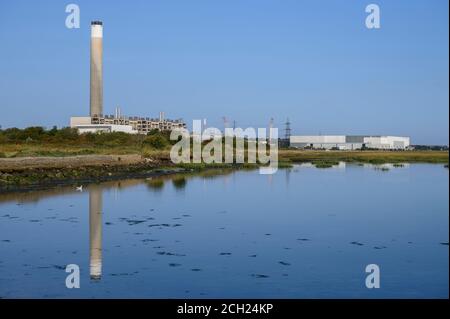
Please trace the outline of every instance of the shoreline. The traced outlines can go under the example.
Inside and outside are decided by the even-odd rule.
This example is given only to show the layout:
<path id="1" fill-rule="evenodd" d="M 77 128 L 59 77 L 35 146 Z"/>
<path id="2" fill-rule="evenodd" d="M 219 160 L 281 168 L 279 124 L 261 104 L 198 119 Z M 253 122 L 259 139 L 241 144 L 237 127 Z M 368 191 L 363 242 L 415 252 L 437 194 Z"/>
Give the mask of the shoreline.
<path id="1" fill-rule="evenodd" d="M 258 168 L 259 164 L 228 164 L 224 163 L 214 164 L 173 164 L 166 152 L 161 152 L 158 156 L 146 157 L 139 154 L 113 155 L 84 155 L 57 157 L 26 157 L 0 158 L 0 193 L 28 191 L 61 186 L 72 186 L 132 178 L 146 178 L 179 173 L 197 172 L 213 169 L 227 169 Z M 288 168 L 296 164 L 309 162 L 319 168 L 326 168 L 331 167 L 339 162 L 354 163 L 363 163 L 377 165 L 389 163 L 421 163 L 444 164 L 448 169 L 448 152 L 428 151 L 401 151 L 397 152 L 387 151 L 315 151 L 279 150 L 279 168 Z"/>
<path id="2" fill-rule="evenodd" d="M 48 189 L 65 186 L 76 186 L 129 179 L 143 179 L 178 174 L 184 174 L 196 172 L 203 172 L 208 170 L 254 168 L 258 165 L 232 164 L 184 164 L 176 165 L 166 160 L 145 158 L 135 155 L 129 157 L 121 155 L 102 156 L 92 155 L 84 155 L 86 156 L 46 158 L 20 158 L 16 161 L 0 159 L 0 194 Z"/>

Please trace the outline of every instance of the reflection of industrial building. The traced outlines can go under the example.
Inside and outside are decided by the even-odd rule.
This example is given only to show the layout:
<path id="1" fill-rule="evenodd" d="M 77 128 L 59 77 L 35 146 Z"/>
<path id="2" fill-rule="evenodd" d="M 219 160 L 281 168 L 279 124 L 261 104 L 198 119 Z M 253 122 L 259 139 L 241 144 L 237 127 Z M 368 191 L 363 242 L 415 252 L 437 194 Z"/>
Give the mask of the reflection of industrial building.
<path id="1" fill-rule="evenodd" d="M 94 20 L 91 24 L 91 51 L 90 74 L 90 116 L 80 117 L 71 117 L 70 122 L 70 127 L 78 129 L 79 133 L 114 132 L 123 132 L 133 134 L 145 134 L 153 130 L 172 130 L 176 128 L 186 128 L 186 124 L 181 119 L 175 120 L 164 119 L 164 113 L 160 112 L 159 118 L 139 117 L 134 116 L 130 117 L 121 115 L 120 109 L 116 108 L 115 115 L 104 115 L 103 110 L 103 22 Z"/>
<path id="2" fill-rule="evenodd" d="M 410 137 L 386 136 L 353 136 L 337 135 L 331 136 L 327 135 L 319 136 L 290 136 L 290 146 L 298 148 L 325 149 L 354 150 L 365 149 L 402 150 L 410 148 Z"/>
<path id="3" fill-rule="evenodd" d="M 89 222 L 90 244 L 90 278 L 93 280 L 100 280 L 102 273 L 102 198 L 103 200 L 102 192 L 102 188 L 94 186 L 89 189 Z"/>

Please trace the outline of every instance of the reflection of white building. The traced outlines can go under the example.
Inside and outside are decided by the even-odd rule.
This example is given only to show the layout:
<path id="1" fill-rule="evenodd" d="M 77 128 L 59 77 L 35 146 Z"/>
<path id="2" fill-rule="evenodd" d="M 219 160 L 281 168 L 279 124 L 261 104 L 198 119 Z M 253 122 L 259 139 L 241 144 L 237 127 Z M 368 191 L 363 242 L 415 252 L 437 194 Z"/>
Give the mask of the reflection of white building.
<path id="1" fill-rule="evenodd" d="M 334 135 L 320 135 L 318 136 L 290 136 L 290 146 L 300 148 L 324 149 L 355 150 L 365 148 L 374 149 L 397 150 L 402 150 L 410 147 L 410 137 L 388 136 L 356 136 Z"/>

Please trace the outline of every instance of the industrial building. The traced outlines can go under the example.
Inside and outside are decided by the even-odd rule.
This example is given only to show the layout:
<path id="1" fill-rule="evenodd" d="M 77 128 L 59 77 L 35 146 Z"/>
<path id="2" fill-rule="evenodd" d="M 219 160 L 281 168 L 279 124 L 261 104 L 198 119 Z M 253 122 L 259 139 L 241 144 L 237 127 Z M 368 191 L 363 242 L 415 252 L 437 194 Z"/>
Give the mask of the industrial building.
<path id="1" fill-rule="evenodd" d="M 80 134 L 85 133 L 108 132 L 122 132 L 132 134 L 146 134 L 152 130 L 169 131 L 178 128 L 186 128 L 186 124 L 181 119 L 177 120 L 164 119 L 164 113 L 160 112 L 159 118 L 139 117 L 130 117 L 121 115 L 120 112 L 116 111 L 115 115 L 96 116 L 98 115 L 83 117 L 71 117 L 70 122 L 70 127 L 77 128 Z"/>
<path id="2" fill-rule="evenodd" d="M 172 130 L 178 128 L 186 128 L 186 124 L 181 119 L 173 120 L 165 119 L 164 112 L 160 112 L 159 118 L 142 117 L 132 116 L 122 116 L 120 108 L 116 108 L 115 115 L 104 115 L 103 110 L 103 23 L 100 21 L 91 21 L 91 28 L 90 65 L 90 112 L 89 116 L 73 117 L 70 118 L 70 127 L 78 129 L 78 133 L 123 132 L 131 134 L 146 134 L 153 130 Z"/>
<path id="3" fill-rule="evenodd" d="M 314 149 L 325 149 L 348 150 L 370 149 L 393 150 L 404 150 L 410 148 L 410 137 L 388 136 L 363 136 L 329 135 L 319 135 L 317 136 L 290 136 L 290 147 Z"/>

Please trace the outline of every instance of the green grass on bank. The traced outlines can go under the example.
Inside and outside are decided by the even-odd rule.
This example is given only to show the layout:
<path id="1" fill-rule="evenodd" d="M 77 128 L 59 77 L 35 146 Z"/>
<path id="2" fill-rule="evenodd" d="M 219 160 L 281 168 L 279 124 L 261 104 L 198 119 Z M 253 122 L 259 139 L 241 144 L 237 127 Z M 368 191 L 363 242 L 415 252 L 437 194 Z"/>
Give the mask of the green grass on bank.
<path id="1" fill-rule="evenodd" d="M 279 154 L 280 160 L 288 160 L 295 163 L 306 162 L 318 162 L 322 161 L 331 162 L 341 161 L 346 162 L 354 162 L 375 164 L 392 163 L 448 163 L 449 153 L 446 151 L 322 151 L 300 150 L 281 150 Z"/>
<path id="2" fill-rule="evenodd" d="M 68 128 L 46 130 L 40 127 L 31 127 L 24 129 L 12 129 L 0 130 L 0 158 L 50 156 L 57 157 L 78 155 L 105 154 L 123 155 L 128 154 L 137 154 L 163 161 L 170 161 L 170 147 L 177 142 L 169 140 L 170 132 L 159 132 L 155 130 L 147 135 L 133 135 L 122 133 L 85 134 L 79 135 L 76 130 Z M 377 164 L 390 163 L 411 163 L 415 162 L 430 163 L 441 163 L 448 164 L 448 151 L 430 151 L 426 150 L 408 151 L 319 151 L 309 150 L 279 149 L 279 167 L 290 167 L 293 163 L 312 162 L 318 167 L 330 167 L 340 161 Z"/>
<path id="3" fill-rule="evenodd" d="M 325 165 L 329 164 L 334 165 L 339 161 L 377 164 L 390 163 L 440 163 L 447 164 L 449 156 L 448 151 L 314 151 L 292 150 L 279 150 L 279 164 L 288 166 L 293 163 L 313 162 L 319 165 Z M 170 148 L 159 149 L 148 146 L 136 146 L 130 145 L 109 147 L 105 146 L 101 146 L 79 145 L 81 146 L 63 144 L 59 145 L 55 144 L 46 145 L 38 144 L 0 144 L 0 158 L 31 157 L 47 156 L 56 157 L 80 155 L 90 155 L 97 154 L 101 155 L 110 154 L 120 155 L 131 154 L 139 154 L 145 157 L 166 161 L 170 161 Z"/>
<path id="4" fill-rule="evenodd" d="M 176 142 L 169 139 L 170 133 L 154 131 L 149 133 L 147 136 L 141 135 L 132 135 L 119 132 L 103 134 L 85 134 L 79 135 L 76 130 L 69 128 L 46 130 L 40 127 L 31 127 L 21 130 L 16 128 L 4 130 L 0 130 L 0 158 L 28 157 L 41 156 L 52 156 L 57 157 L 79 155 L 102 154 L 141 154 L 148 152 L 170 150 L 171 145 Z"/>

